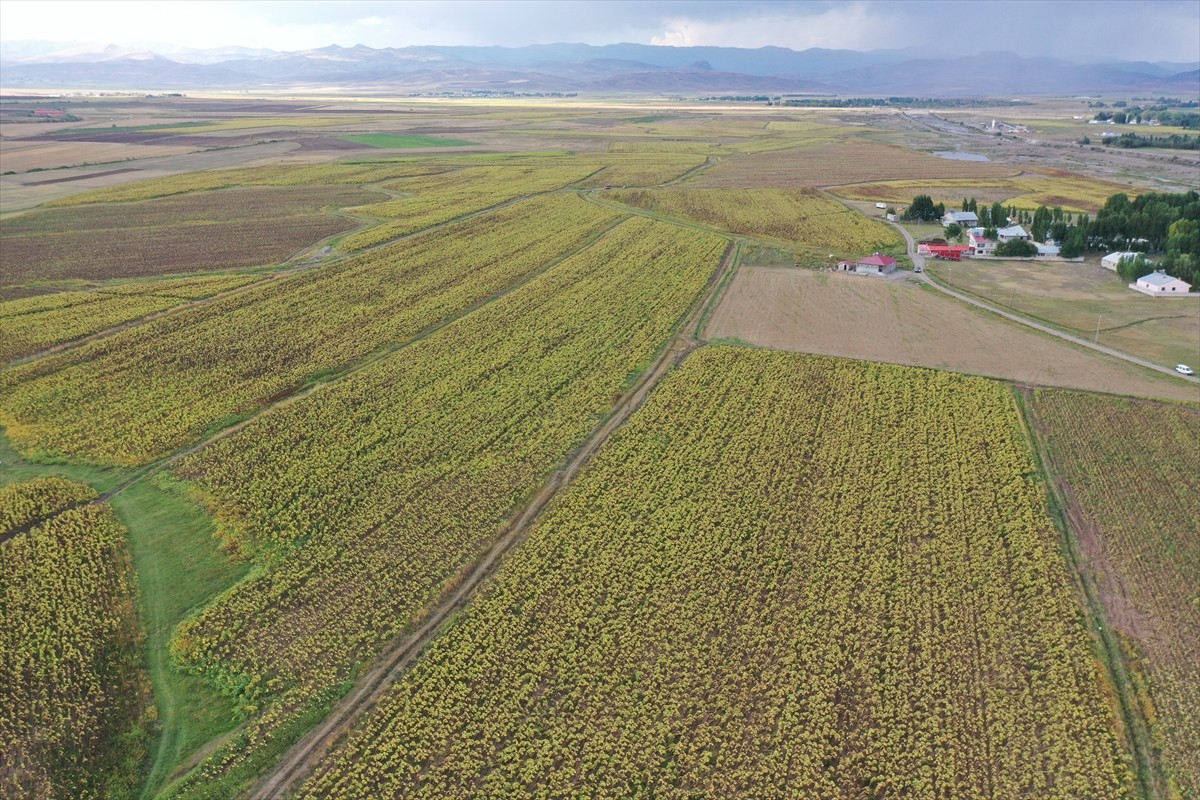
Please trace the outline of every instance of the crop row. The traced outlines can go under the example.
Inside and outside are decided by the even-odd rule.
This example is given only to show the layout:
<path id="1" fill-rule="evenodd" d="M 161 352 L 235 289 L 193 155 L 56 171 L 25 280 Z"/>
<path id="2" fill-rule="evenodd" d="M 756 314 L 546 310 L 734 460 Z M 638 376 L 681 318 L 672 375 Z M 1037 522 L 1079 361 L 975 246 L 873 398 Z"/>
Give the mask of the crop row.
<path id="1" fill-rule="evenodd" d="M 409 196 L 356 207 L 353 212 L 394 220 L 347 236 L 340 245 L 347 250 L 359 250 L 520 197 L 554 190 L 580 180 L 596 170 L 596 165 L 571 159 L 544 162 L 534 159 L 524 163 L 496 166 L 474 166 L 431 175 L 406 178 L 387 185 L 390 190 L 404 193 Z"/>
<path id="2" fill-rule="evenodd" d="M 669 216 L 675 216 L 743 234 L 768 236 L 835 250 L 841 253 L 869 253 L 884 247 L 894 247 L 900 243 L 899 235 L 894 230 L 812 190 L 792 189 L 665 189 L 656 191 L 646 190 L 613 191 L 609 196 L 621 202 Z"/>
<path id="3" fill-rule="evenodd" d="M 110 187 L 99 188 L 46 203 L 43 208 L 65 207 L 92 204 L 130 202 L 239 186 L 261 186 L 284 187 L 300 186 L 361 185 L 411 175 L 419 175 L 446 170 L 444 166 L 420 162 L 368 162 L 364 163 L 302 164 L 286 164 L 247 168 L 203 171 L 163 177 Z"/>
<path id="4" fill-rule="evenodd" d="M 95 491 L 86 485 L 55 477 L 41 477 L 0 488 L 0 539 L 8 536 L 80 503 L 93 499 L 97 496 Z"/>
<path id="5" fill-rule="evenodd" d="M 484 590 L 335 751 L 315 766 L 299 797 L 660 797 L 931 798 L 1130 797 L 1130 774 L 1118 743 L 1012 396 L 1001 384 L 948 373 L 730 348 L 705 348 L 692 355 L 594 459 Z"/>
<path id="6" fill-rule="evenodd" d="M 321 371 L 334 370 L 381 347 L 402 342 L 426 328 L 441 323 L 540 270 L 612 224 L 618 216 L 568 195 L 528 201 L 322 269 L 278 280 L 171 315 L 0 375 L 0 417 L 17 447 L 107 463 L 142 464 L 184 445 L 221 420 L 255 409 Z"/>
<path id="7" fill-rule="evenodd" d="M 1063 391 L 1043 390 L 1035 394 L 1036 414 L 1047 430 L 1047 439 L 1056 466 L 1061 469 L 1084 518 L 1076 533 L 1096 560 L 1087 567 L 1097 575 L 1110 624 L 1124 636 L 1148 674 L 1150 695 L 1155 711 L 1151 729 L 1175 797 L 1200 797 L 1200 587 L 1200 427 L 1200 414 L 1190 408 Z"/>
<path id="8" fill-rule="evenodd" d="M 142 723 L 146 682 L 141 666 L 141 636 L 134 611 L 131 569 L 125 545 L 125 531 L 107 506 L 89 505 L 53 512 L 95 494 L 88 487 L 55 479 L 33 481 L 0 489 L 0 505 L 40 520 L 37 525 L 4 541 L 2 531 L 15 522 L 11 515 L 0 523 L 0 745 L 0 796 L 41 800 L 129 796 L 138 783 L 148 741 Z"/>
<path id="9" fill-rule="evenodd" d="M 89 291 L 62 292 L 0 302 L 0 363 L 30 354 L 53 345 L 66 342 L 140 318 L 152 313 L 248 284 L 261 278 L 254 275 L 221 275 L 212 277 L 122 284 Z"/>
<path id="10" fill-rule="evenodd" d="M 714 273 L 726 241 L 640 218 L 624 222 L 591 246 L 525 285 L 398 353 L 296 403 L 279 409 L 184 461 L 177 470 L 207 496 L 225 542 L 259 560 L 264 568 L 179 629 L 172 647 L 178 663 L 201 673 L 238 698 L 253 716 L 248 728 L 179 787 L 177 797 L 203 796 L 225 780 L 234 782 L 273 746 L 277 730 L 324 700 L 364 662 L 407 626 L 496 535 L 503 521 L 541 486 L 555 467 L 610 410 L 635 372 L 646 367 Z"/>

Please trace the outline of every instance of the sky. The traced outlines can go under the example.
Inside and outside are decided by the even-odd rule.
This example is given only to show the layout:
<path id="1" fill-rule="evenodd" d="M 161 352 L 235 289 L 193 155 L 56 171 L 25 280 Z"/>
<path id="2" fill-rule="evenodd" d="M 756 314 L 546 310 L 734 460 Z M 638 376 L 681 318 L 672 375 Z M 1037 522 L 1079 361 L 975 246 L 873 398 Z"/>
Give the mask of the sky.
<path id="1" fill-rule="evenodd" d="M 884 2 L 816 0 L 781 2 L 777 0 L 623 0 L 563 2 L 516 0 L 291 0 L 0 0 L 0 34 L 5 42 L 31 40 L 144 47 L 162 52 L 168 47 L 209 48 L 233 45 L 297 51 L 334 44 L 379 47 L 417 45 L 523 45 L 560 42 L 599 44 L 623 42 L 669 45 L 778 46 L 801 50 L 813 47 L 862 50 L 931 47 L 938 53 L 960 55 L 1005 50 L 1024 56 L 1053 56 L 1075 61 L 1134 60 L 1186 62 L 1200 61 L 1200 1 L 1191 0 L 888 0 Z"/>

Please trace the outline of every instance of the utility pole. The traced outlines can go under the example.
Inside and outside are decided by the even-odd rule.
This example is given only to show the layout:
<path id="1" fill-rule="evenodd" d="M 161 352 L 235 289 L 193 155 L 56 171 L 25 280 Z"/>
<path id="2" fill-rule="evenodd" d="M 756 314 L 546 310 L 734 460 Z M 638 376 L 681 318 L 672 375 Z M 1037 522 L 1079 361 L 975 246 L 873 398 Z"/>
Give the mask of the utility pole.
<path id="1" fill-rule="evenodd" d="M 1094 343 L 1098 343 L 1098 335 L 1100 327 L 1100 321 L 1102 318 L 1102 314 L 1098 316 L 1096 330 L 1094 338 Z"/>

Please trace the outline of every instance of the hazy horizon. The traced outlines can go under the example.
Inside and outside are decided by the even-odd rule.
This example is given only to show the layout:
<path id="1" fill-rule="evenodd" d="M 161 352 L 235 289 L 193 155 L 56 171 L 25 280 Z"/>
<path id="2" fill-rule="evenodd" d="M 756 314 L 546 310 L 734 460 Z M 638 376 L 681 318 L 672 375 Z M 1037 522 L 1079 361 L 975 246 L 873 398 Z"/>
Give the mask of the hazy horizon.
<path id="1" fill-rule="evenodd" d="M 799 51 L 815 47 L 864 51 L 921 48 L 938 57 L 1008 50 L 1024 57 L 1053 57 L 1080 62 L 1133 61 L 1190 63 L 1200 61 L 1200 4 L 1191 0 L 1158 0 L 1154 2 L 997 2 L 959 6 L 927 0 L 892 2 L 777 2 L 773 0 L 697 2 L 690 0 L 583 2 L 375 1 L 274 3 L 253 0 L 154 2 L 77 2 L 73 0 L 0 0 L 0 24 L 4 43 L 33 42 L 90 47 L 115 46 L 159 51 L 244 47 L 288 51 L 361 44 L 376 48 L 421 45 L 519 46 L 562 43 L 601 45 L 624 43 L 673 46 L 784 47 Z"/>

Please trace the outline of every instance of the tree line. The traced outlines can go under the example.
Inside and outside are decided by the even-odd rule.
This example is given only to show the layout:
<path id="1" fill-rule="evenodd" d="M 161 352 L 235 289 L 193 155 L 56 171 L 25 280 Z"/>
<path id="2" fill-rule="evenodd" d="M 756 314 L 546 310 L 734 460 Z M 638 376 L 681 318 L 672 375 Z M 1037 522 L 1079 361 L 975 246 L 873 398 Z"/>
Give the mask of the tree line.
<path id="1" fill-rule="evenodd" d="M 1125 193 L 1111 195 L 1094 218 L 1085 213 L 1074 214 L 1057 207 L 1039 206 L 1036 210 L 1020 209 L 1000 203 L 980 203 L 974 198 L 963 198 L 962 210 L 976 213 L 985 238 L 996 239 L 999 228 L 1015 224 L 1026 225 L 1034 243 L 1050 240 L 1059 243 L 1061 257 L 1073 258 L 1087 254 L 1126 251 L 1161 256 L 1158 268 L 1195 286 L 1200 286 L 1200 193 L 1190 191 L 1183 193 L 1144 193 L 1132 199 Z M 918 195 L 901 216 L 907 221 L 937 221 L 945 215 L 945 206 L 926 195 Z M 1150 271 L 1144 260 L 1124 262 L 1118 273 L 1131 281 Z M 961 237 L 964 232 L 961 227 L 952 225 L 946 231 L 948 238 Z M 997 250 L 997 255 L 1019 255 L 1007 246 L 1004 252 Z"/>

